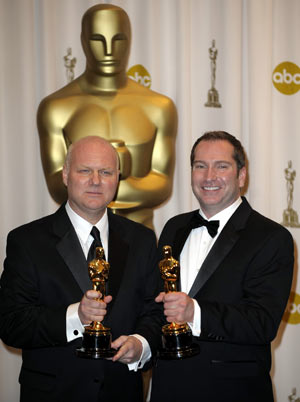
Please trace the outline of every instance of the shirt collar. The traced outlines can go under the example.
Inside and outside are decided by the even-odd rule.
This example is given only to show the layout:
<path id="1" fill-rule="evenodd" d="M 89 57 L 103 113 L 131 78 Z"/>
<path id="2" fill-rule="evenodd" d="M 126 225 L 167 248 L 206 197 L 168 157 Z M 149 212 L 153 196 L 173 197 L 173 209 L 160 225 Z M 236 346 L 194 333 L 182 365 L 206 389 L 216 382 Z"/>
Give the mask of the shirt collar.
<path id="1" fill-rule="evenodd" d="M 96 226 L 101 234 L 101 238 L 102 242 L 107 242 L 108 234 L 108 221 L 107 208 L 104 213 L 104 214 L 98 222 L 94 225 L 84 219 L 80 216 L 73 210 L 68 201 L 65 207 L 67 213 L 76 232 L 78 236 L 85 245 L 88 240 L 92 227 Z"/>
<path id="2" fill-rule="evenodd" d="M 209 221 L 212 220 L 219 220 L 219 225 L 218 234 L 220 231 L 220 229 L 224 227 L 227 222 L 242 202 L 242 201 L 241 197 L 238 197 L 236 201 L 235 201 L 229 206 L 215 215 L 208 219 L 206 217 L 200 206 L 199 212 L 203 217 Z"/>

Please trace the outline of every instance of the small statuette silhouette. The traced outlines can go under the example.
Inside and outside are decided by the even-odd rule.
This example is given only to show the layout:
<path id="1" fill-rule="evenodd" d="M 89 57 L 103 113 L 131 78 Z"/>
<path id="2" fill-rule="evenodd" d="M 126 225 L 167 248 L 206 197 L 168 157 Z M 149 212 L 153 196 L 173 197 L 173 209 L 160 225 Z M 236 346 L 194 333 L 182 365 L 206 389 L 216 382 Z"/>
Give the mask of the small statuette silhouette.
<path id="1" fill-rule="evenodd" d="M 296 176 L 296 172 L 292 167 L 292 161 L 288 161 L 288 167 L 284 170 L 286 182 L 287 194 L 287 207 L 284 211 L 283 214 L 283 220 L 282 224 L 286 226 L 293 227 L 300 227 L 300 225 L 298 221 L 298 216 L 297 212 L 293 209 L 293 201 L 294 185 L 294 181 Z"/>
<path id="2" fill-rule="evenodd" d="M 296 388 L 293 388 L 292 390 L 292 394 L 288 396 L 288 400 L 292 402 L 300 402 L 300 398 L 297 398 L 296 400 Z"/>
<path id="3" fill-rule="evenodd" d="M 67 53 L 64 57 L 64 66 L 66 67 L 66 71 L 67 81 L 69 84 L 74 78 L 74 71 L 77 60 L 75 57 L 72 57 L 72 49 L 70 48 L 67 49 Z"/>
<path id="4" fill-rule="evenodd" d="M 206 103 L 205 104 L 206 107 L 214 107 L 218 108 L 222 107 L 219 101 L 219 96 L 218 92 L 215 87 L 216 77 L 216 61 L 218 52 L 216 48 L 215 47 L 215 40 L 212 40 L 212 45 L 209 49 L 209 56 L 211 63 L 211 87 L 209 91 L 208 92 L 208 99 Z"/>
<path id="5" fill-rule="evenodd" d="M 111 357 L 117 352 L 110 347 L 112 338 L 110 328 L 105 327 L 101 322 L 93 321 L 91 324 L 85 327 L 85 331 L 83 337 L 82 347 L 76 350 L 77 356 L 85 358 L 99 359 L 104 358 Z M 106 283 L 108 279 L 110 264 L 104 260 L 104 251 L 102 247 L 96 247 L 96 258 L 90 262 L 88 268 L 89 276 L 93 285 L 93 290 L 100 291 L 101 293 L 101 300 L 103 300 L 106 294 Z"/>
<path id="6" fill-rule="evenodd" d="M 187 323 L 179 324 L 172 322 L 172 323 L 164 325 L 162 329 L 162 347 L 159 353 L 159 358 L 164 359 L 180 359 L 193 356 L 199 353 L 199 346 L 192 343 L 192 333 Z M 164 281 L 164 290 L 166 293 L 171 292 L 177 292 L 177 282 L 179 278 L 180 269 L 180 265 L 178 261 L 172 257 L 172 247 L 167 245 L 163 247 L 163 254 L 164 258 L 159 262 L 159 268 L 161 276 Z"/>

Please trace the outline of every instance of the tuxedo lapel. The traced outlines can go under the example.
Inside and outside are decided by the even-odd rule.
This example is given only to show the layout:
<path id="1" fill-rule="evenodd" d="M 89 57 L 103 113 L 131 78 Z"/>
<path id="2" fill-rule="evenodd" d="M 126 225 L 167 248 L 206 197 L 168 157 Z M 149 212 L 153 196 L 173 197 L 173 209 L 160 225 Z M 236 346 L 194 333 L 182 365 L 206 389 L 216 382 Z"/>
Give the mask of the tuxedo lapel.
<path id="1" fill-rule="evenodd" d="M 76 281 L 80 287 L 83 293 L 92 288 L 92 284 L 88 274 L 87 262 L 78 238 L 76 233 L 69 219 L 65 210 L 64 204 L 54 215 L 54 219 L 53 228 L 54 232 L 60 239 L 56 246 L 57 250 L 72 273 Z M 113 299 L 109 306 L 111 310 L 119 289 L 125 267 L 127 262 L 128 252 L 128 246 L 122 235 L 122 227 L 116 217 L 108 209 L 109 229 L 108 253 L 109 257 L 110 269 L 108 283 L 108 294 L 112 295 Z"/>
<path id="2" fill-rule="evenodd" d="M 92 288 L 92 285 L 88 273 L 87 262 L 83 252 L 77 235 L 69 219 L 65 210 L 65 204 L 56 212 L 53 226 L 53 230 L 60 239 L 56 246 L 57 250 L 72 273 L 76 281 L 80 287 L 83 293 Z"/>
<path id="3" fill-rule="evenodd" d="M 189 235 L 191 230 L 190 227 L 189 222 L 185 225 L 180 227 L 176 232 L 173 245 L 172 254 L 175 259 L 179 260 L 181 252 L 187 239 Z"/>
<path id="4" fill-rule="evenodd" d="M 108 244 L 109 252 L 109 259 L 110 267 L 108 283 L 108 294 L 112 295 L 113 299 L 109 304 L 110 311 L 112 307 L 117 296 L 123 276 L 127 262 L 128 258 L 129 247 L 125 240 L 125 234 L 122 235 L 122 226 L 119 221 L 117 216 L 114 216 L 110 210 L 108 210 L 109 228 L 109 246 Z"/>
<path id="5" fill-rule="evenodd" d="M 192 217 L 195 212 L 195 210 L 187 215 L 187 219 L 186 220 L 177 230 L 175 234 L 173 244 L 172 251 L 172 255 L 175 259 L 179 261 L 181 252 L 188 237 L 190 233 L 191 229 L 191 225 L 190 225 Z M 181 289 L 181 283 L 180 278 L 178 278 L 177 285 L 177 290 L 180 291 Z"/>
<path id="6" fill-rule="evenodd" d="M 193 298 L 209 278 L 213 274 L 220 264 L 221 262 L 230 251 L 238 239 L 239 235 L 231 225 L 228 226 L 226 225 L 219 236 L 203 263 L 199 271 L 189 292 L 189 296 Z"/>
<path id="7" fill-rule="evenodd" d="M 224 258 L 231 250 L 239 238 L 240 236 L 240 231 L 244 228 L 252 209 L 246 200 L 243 197 L 243 202 L 238 208 L 226 224 L 202 265 L 189 292 L 189 296 L 193 298 L 199 291 L 219 266 Z"/>

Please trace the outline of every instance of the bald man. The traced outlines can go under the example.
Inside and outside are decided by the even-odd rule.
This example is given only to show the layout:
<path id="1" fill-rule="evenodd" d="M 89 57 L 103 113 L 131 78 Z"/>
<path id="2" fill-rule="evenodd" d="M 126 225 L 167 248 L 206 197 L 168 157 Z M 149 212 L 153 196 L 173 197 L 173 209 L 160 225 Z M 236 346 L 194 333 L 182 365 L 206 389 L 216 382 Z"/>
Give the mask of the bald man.
<path id="1" fill-rule="evenodd" d="M 0 284 L 0 336 L 7 345 L 22 349 L 23 362 L 20 375 L 21 402 L 85 401 L 110 401 L 119 400 L 131 402 L 142 400 L 142 382 L 140 368 L 148 364 L 155 353 L 160 331 L 158 312 L 154 298 L 158 281 L 158 270 L 153 269 L 156 249 L 155 234 L 142 225 L 111 213 L 107 206 L 112 201 L 118 186 L 119 169 L 117 153 L 109 142 L 96 136 L 84 138 L 74 143 L 69 149 L 62 173 L 68 194 L 68 201 L 60 207 L 56 213 L 22 226 L 9 233 L 7 243 L 7 255 Z M 111 347 L 117 351 L 112 359 L 83 359 L 76 356 L 76 349 L 81 347 L 84 326 L 92 321 L 99 321 L 111 329 L 113 340 Z M 87 254 L 94 239 L 90 233 L 94 226 L 99 230 L 106 258 L 110 265 L 107 296 L 100 300 L 101 294 L 93 289 L 88 273 Z"/>

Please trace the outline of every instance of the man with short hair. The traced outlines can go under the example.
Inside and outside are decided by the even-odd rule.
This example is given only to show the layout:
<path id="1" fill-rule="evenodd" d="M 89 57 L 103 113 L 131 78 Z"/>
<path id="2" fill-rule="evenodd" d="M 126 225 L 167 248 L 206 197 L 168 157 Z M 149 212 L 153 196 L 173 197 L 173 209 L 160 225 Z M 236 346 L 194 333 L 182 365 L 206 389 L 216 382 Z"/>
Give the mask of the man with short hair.
<path id="1" fill-rule="evenodd" d="M 155 354 L 157 339 L 160 329 L 159 306 L 154 302 L 158 281 L 158 270 L 153 269 L 156 253 L 156 241 L 153 231 L 139 224 L 111 213 L 107 206 L 115 196 L 119 177 L 118 155 L 112 145 L 101 137 L 84 137 L 70 146 L 63 170 L 63 180 L 68 192 L 68 202 L 60 207 L 56 213 L 22 226 L 9 233 L 7 243 L 7 255 L 0 284 L 0 336 L 6 344 L 22 349 L 23 362 L 20 375 L 21 402 L 96 401 L 111 401 L 120 400 L 129 402 L 142 400 L 142 381 L 139 369 Z M 111 329 L 113 339 L 112 348 L 118 350 L 111 360 L 105 359 L 94 360 L 77 357 L 76 349 L 81 347 L 84 327 L 92 321 L 99 321 Z M 94 239 L 90 232 L 99 231 L 106 258 L 110 264 L 107 295 L 100 301 L 101 293 L 93 289 L 89 276 L 87 258 Z"/>
<path id="2" fill-rule="evenodd" d="M 160 292 L 155 301 L 164 305 L 164 313 L 168 322 L 188 323 L 200 350 L 198 355 L 181 360 L 158 360 L 154 370 L 151 402 L 269 402 L 273 401 L 272 385 L 269 373 L 271 365 L 270 343 L 275 338 L 289 295 L 293 269 L 293 238 L 285 228 L 254 211 L 245 198 L 240 196 L 240 189 L 244 186 L 246 178 L 245 153 L 240 142 L 229 133 L 216 131 L 206 133 L 196 141 L 191 154 L 191 171 L 192 190 L 199 203 L 199 210 L 179 215 L 169 220 L 165 226 L 159 240 L 159 251 L 161 256 L 162 246 L 169 245 L 173 250 L 173 257 L 180 261 L 180 291 L 169 293 Z"/>

